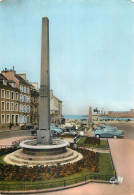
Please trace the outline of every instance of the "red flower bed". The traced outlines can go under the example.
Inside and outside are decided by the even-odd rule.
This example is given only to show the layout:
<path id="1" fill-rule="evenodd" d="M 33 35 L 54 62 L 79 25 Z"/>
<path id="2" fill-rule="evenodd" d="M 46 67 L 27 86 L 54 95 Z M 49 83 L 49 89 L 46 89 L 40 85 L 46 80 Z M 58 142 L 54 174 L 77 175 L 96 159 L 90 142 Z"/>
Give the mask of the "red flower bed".
<path id="1" fill-rule="evenodd" d="M 2 164 L 0 164 L 0 181 L 39 181 L 49 179 L 60 178 L 80 172 L 85 171 L 97 172 L 98 170 L 99 154 L 97 153 L 95 153 L 85 149 L 78 149 L 78 152 L 80 152 L 83 154 L 84 158 L 81 160 L 77 162 L 72 164 L 70 163 L 64 165 L 52 166 L 51 167 L 47 166 L 46 167 L 42 166 L 29 167 L 23 166 L 15 166 L 7 164 L 6 165 Z"/>

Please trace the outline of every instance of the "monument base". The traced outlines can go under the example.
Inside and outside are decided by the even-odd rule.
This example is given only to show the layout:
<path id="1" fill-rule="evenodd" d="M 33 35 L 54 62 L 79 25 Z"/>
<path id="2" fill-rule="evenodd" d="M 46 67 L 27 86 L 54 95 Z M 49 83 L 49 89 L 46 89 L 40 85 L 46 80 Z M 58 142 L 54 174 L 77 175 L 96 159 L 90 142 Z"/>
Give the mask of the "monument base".
<path id="1" fill-rule="evenodd" d="M 82 154 L 79 153 L 69 148 L 67 148 L 68 143 L 63 140 L 59 139 L 53 139 L 51 145 L 37 145 L 37 140 L 27 140 L 20 143 L 20 145 L 22 149 L 20 149 L 12 153 L 5 156 L 4 161 L 8 163 L 9 164 L 23 166 L 21 165 L 34 166 L 41 166 L 39 165 L 47 166 L 49 165 L 50 166 L 62 164 L 73 163 L 78 161 L 82 159 L 83 158 Z"/>
<path id="2" fill-rule="evenodd" d="M 42 129 L 43 130 L 37 130 L 37 144 L 42 145 L 51 145 L 52 143 L 52 132 L 50 130 L 46 130 Z"/>

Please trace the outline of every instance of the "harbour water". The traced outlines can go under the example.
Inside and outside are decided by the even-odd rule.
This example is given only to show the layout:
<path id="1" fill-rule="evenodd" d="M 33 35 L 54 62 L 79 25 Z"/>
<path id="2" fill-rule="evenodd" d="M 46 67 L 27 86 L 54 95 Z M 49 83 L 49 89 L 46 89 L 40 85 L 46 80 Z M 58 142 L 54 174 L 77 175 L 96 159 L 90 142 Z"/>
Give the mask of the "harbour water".
<path id="1" fill-rule="evenodd" d="M 63 115 L 65 119 L 74 120 L 88 120 L 88 116 L 86 115 Z M 124 118 L 110 117 L 100 117 L 100 120 L 114 120 L 125 121 L 129 120 L 132 121 L 134 120 L 134 118 Z"/>
<path id="2" fill-rule="evenodd" d="M 82 120 L 86 119 L 87 121 L 88 117 L 87 115 L 63 115 L 65 119 L 74 120 Z"/>

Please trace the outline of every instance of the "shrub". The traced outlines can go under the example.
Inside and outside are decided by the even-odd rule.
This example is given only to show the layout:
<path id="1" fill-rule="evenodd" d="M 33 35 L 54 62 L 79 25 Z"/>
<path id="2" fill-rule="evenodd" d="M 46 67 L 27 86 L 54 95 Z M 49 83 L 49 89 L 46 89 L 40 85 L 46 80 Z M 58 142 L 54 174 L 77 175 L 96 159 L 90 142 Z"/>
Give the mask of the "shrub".
<path id="1" fill-rule="evenodd" d="M 97 145 L 95 144 L 100 145 L 100 139 L 99 139 L 95 137 L 87 137 L 84 142 L 84 144 L 88 144 Z"/>

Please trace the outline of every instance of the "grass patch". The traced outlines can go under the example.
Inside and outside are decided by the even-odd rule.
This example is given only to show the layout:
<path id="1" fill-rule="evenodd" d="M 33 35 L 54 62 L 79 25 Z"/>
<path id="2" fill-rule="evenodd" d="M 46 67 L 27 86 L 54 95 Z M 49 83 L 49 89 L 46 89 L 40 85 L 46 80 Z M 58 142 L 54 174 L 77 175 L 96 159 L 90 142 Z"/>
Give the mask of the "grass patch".
<path id="1" fill-rule="evenodd" d="M 4 161 L 4 157 L 7 155 L 3 155 L 1 156 L 0 157 L 0 164 L 8 164 Z"/>
<path id="2" fill-rule="evenodd" d="M 82 137 L 78 142 L 78 144 L 77 142 L 78 147 L 88 147 L 101 148 L 108 148 L 108 145 L 106 140 L 100 140 L 100 144 L 89 144 L 91 143 L 85 144 L 85 142 L 87 138 L 88 137 Z"/>
<path id="3" fill-rule="evenodd" d="M 31 181 L 24 182 L 20 182 L 18 181 L 14 182 L 4 181 L 0 181 L 0 190 L 26 190 L 41 189 L 45 189 L 49 188 L 60 187 L 70 185 L 84 181 L 90 179 L 105 180 L 109 181 L 111 177 L 115 176 L 114 175 L 114 171 L 110 157 L 110 154 L 99 153 L 99 162 L 98 167 L 99 165 L 99 171 L 97 172 L 84 171 L 80 173 L 76 173 L 72 175 L 58 179 L 52 179 L 48 180 L 47 178 L 42 181 L 38 181 L 30 182 Z"/>

